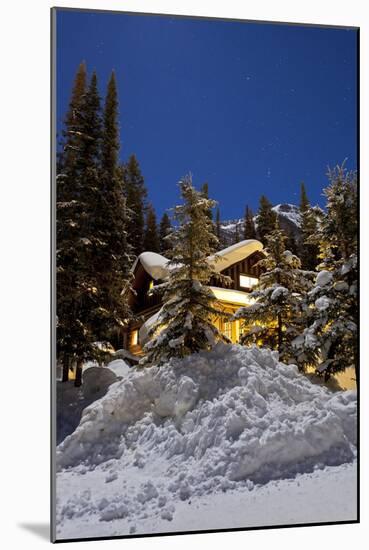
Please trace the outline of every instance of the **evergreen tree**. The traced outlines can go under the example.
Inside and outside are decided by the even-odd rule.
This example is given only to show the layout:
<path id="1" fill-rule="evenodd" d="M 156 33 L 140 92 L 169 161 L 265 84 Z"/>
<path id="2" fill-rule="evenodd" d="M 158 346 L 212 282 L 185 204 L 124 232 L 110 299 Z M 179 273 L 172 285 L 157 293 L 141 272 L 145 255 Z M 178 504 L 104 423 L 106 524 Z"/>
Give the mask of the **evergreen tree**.
<path id="1" fill-rule="evenodd" d="M 280 359 L 287 362 L 295 360 L 295 351 L 292 342 L 300 332 L 303 321 L 304 305 L 302 298 L 310 286 L 309 273 L 300 270 L 301 264 L 299 258 L 285 248 L 286 235 L 277 224 L 275 228 L 266 238 L 267 246 L 265 250 L 267 256 L 258 263 L 264 271 L 260 276 L 258 287 L 250 295 L 255 301 L 251 306 L 240 308 L 233 317 L 244 321 L 242 343 L 247 344 L 255 343 L 279 351 Z"/>
<path id="2" fill-rule="evenodd" d="M 272 205 L 265 195 L 261 195 L 258 213 L 257 218 L 257 232 L 260 239 L 266 245 L 266 235 L 270 234 L 274 230 L 277 218 L 276 213 L 272 209 Z"/>
<path id="3" fill-rule="evenodd" d="M 221 250 L 226 246 L 224 237 L 222 233 L 221 222 L 220 211 L 219 206 L 216 211 L 216 219 L 214 227 L 214 231 L 216 236 L 218 240 L 218 250 Z"/>
<path id="4" fill-rule="evenodd" d="M 145 251 L 159 252 L 160 248 L 159 238 L 155 211 L 152 205 L 150 204 L 147 209 L 146 214 L 146 222 L 144 240 L 144 247 Z"/>
<path id="5" fill-rule="evenodd" d="M 246 205 L 245 211 L 244 226 L 244 239 L 246 240 L 251 239 L 255 239 L 256 237 L 256 233 L 252 210 Z"/>
<path id="6" fill-rule="evenodd" d="M 121 180 L 117 175 L 117 151 L 119 147 L 119 138 L 117 130 L 117 102 L 113 87 L 108 91 L 102 125 L 100 101 L 95 72 L 91 78 L 88 90 L 83 93 L 73 123 L 75 128 L 78 121 L 78 132 L 69 133 L 68 119 L 66 125 L 66 152 L 72 147 L 73 156 L 64 155 L 57 178 L 57 345 L 58 360 L 63 364 L 63 379 L 67 380 L 67 370 L 73 366 L 76 370 L 75 386 L 81 384 L 83 362 L 89 359 L 101 359 L 101 351 L 95 341 L 108 340 L 111 330 L 125 325 L 129 309 L 122 293 L 127 288 L 130 261 L 125 232 L 125 202 L 122 196 Z M 72 101 L 79 96 L 73 92 Z M 80 84 L 80 74 L 76 81 Z"/>
<path id="7" fill-rule="evenodd" d="M 82 117 L 82 107 L 85 97 L 87 85 L 87 72 L 85 63 L 83 61 L 79 66 L 76 74 L 73 86 L 68 110 L 64 122 L 64 127 L 62 134 L 61 150 L 58 154 L 58 160 L 57 173 L 61 174 L 64 169 L 68 169 L 69 174 L 71 169 L 76 163 L 76 159 L 78 154 L 81 135 L 81 131 L 83 122 Z"/>
<path id="8" fill-rule="evenodd" d="M 303 268 L 314 271 L 318 263 L 318 256 L 319 250 L 317 244 L 310 241 L 316 237 L 318 223 L 316 210 L 312 208 L 308 199 L 304 183 L 302 183 L 301 188 L 300 201 L 301 235 L 297 246 L 297 250 L 302 263 Z"/>
<path id="9" fill-rule="evenodd" d="M 315 364 L 319 374 L 324 375 L 326 381 L 333 374 L 344 370 L 349 367 L 354 367 L 357 371 L 357 317 L 358 313 L 357 294 L 357 177 L 356 172 L 350 172 L 342 165 L 328 172 L 330 184 L 324 191 L 327 201 L 327 211 L 321 222 L 315 243 L 319 240 L 321 262 L 315 285 L 307 297 L 311 308 L 311 320 L 308 327 L 296 342 L 302 357 L 307 363 Z"/>
<path id="10" fill-rule="evenodd" d="M 98 282 L 99 318 L 96 319 L 96 330 L 100 340 L 111 342 L 116 340 L 116 337 L 132 316 L 126 297 L 130 284 L 130 269 L 132 262 L 132 256 L 130 247 L 127 242 L 127 232 L 126 227 L 128 223 L 126 201 L 122 192 L 122 177 L 121 170 L 118 164 L 118 157 L 120 145 L 118 121 L 118 98 L 115 75 L 113 71 L 108 85 L 103 114 L 103 130 L 102 135 L 100 179 L 94 215 L 94 268 Z"/>
<path id="11" fill-rule="evenodd" d="M 76 377 L 75 382 L 77 386 L 81 384 L 82 364 L 84 360 L 95 358 L 96 352 L 93 343 L 96 338 L 93 321 L 98 311 L 97 290 L 97 281 L 93 267 L 94 255 L 92 248 L 94 226 L 93 203 L 96 198 L 99 179 L 99 148 L 101 133 L 100 108 L 96 75 L 92 76 L 88 90 L 82 92 L 84 68 L 80 67 L 76 79 L 69 112 L 75 111 L 73 117 L 66 119 L 65 144 L 66 153 L 61 164 L 61 171 L 57 176 L 57 322 L 57 349 L 58 359 L 63 365 L 63 380 L 68 380 L 68 368 L 76 367 Z"/>
<path id="12" fill-rule="evenodd" d="M 218 309 L 216 299 L 208 285 L 211 278 L 226 280 L 226 278 L 216 272 L 213 263 L 208 261 L 208 257 L 214 253 L 218 244 L 208 214 L 209 209 L 214 206 L 215 202 L 204 197 L 203 193 L 195 190 L 190 175 L 180 181 L 183 204 L 174 208 L 175 218 L 178 224 L 172 234 L 173 247 L 170 257 L 170 267 L 168 280 L 162 285 L 163 305 L 157 322 L 151 329 L 152 338 L 145 346 L 146 357 L 143 361 L 144 364 L 162 364 L 172 357 L 181 357 L 212 347 L 217 340 L 227 340 L 217 329 L 212 322 L 214 316 L 226 316 Z"/>
<path id="13" fill-rule="evenodd" d="M 159 234 L 160 252 L 164 255 L 166 255 L 167 251 L 171 249 L 170 239 L 166 238 L 171 234 L 171 225 L 169 217 L 167 213 L 165 212 L 162 217 L 159 228 Z"/>
<path id="14" fill-rule="evenodd" d="M 206 182 L 202 185 L 201 190 L 201 191 L 204 197 L 207 199 L 209 198 L 209 186 L 207 182 Z M 213 220 L 212 209 L 212 207 L 209 207 L 207 213 L 208 216 L 210 220 Z"/>
<path id="15" fill-rule="evenodd" d="M 238 244 L 236 243 L 240 242 L 240 234 L 238 222 L 236 222 L 235 227 L 235 231 L 233 237 L 233 244 Z"/>
<path id="16" fill-rule="evenodd" d="M 118 97 L 115 72 L 113 71 L 109 80 L 108 84 L 103 116 L 103 128 L 102 151 L 102 170 L 104 175 L 108 176 L 110 180 L 114 180 L 116 178 L 118 169 L 118 154 L 120 146 L 119 141 L 118 112 Z"/>
<path id="17" fill-rule="evenodd" d="M 126 198 L 129 217 L 127 227 L 128 240 L 132 247 L 132 253 L 136 256 L 143 252 L 146 202 L 147 196 L 147 192 L 138 162 L 135 155 L 131 155 L 125 168 L 124 175 L 124 190 Z"/>
<path id="18" fill-rule="evenodd" d="M 221 235 L 221 228 L 220 213 L 219 206 L 216 211 L 216 236 L 219 241 L 220 241 Z"/>

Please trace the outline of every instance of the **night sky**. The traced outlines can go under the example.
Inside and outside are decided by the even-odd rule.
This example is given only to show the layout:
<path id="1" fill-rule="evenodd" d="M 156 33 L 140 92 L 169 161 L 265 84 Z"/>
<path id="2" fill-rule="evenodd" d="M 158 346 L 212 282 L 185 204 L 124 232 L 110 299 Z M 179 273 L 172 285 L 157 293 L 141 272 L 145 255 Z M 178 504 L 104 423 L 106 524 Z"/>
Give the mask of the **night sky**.
<path id="1" fill-rule="evenodd" d="M 178 180 L 189 171 L 196 186 L 208 181 L 210 196 L 218 201 L 223 219 L 242 217 L 246 202 L 256 211 L 260 195 L 264 192 L 273 203 L 298 202 L 300 181 L 305 182 L 311 202 L 324 205 L 322 190 L 326 183 L 326 168 L 347 159 L 347 168 L 356 168 L 357 73 L 356 69 L 357 35 L 355 30 L 196 19 L 57 10 L 57 116 L 59 129 L 66 110 L 75 73 L 80 62 L 85 59 L 89 73 L 97 71 L 101 95 L 105 95 L 106 85 L 112 69 L 116 71 L 120 104 L 121 157 L 124 161 L 134 152 L 140 163 L 151 200 L 159 215 L 178 202 Z"/>

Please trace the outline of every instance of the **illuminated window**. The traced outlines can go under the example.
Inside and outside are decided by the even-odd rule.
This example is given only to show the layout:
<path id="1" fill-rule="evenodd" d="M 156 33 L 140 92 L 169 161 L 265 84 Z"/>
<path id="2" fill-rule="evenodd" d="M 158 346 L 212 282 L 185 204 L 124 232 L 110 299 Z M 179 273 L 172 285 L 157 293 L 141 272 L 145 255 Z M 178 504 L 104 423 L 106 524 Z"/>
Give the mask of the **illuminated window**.
<path id="1" fill-rule="evenodd" d="M 150 280 L 149 286 L 149 290 L 153 289 L 154 285 L 154 281 L 152 280 Z"/>
<path id="2" fill-rule="evenodd" d="M 241 274 L 239 279 L 240 287 L 245 288 L 251 288 L 257 285 L 258 283 L 258 278 L 245 275 L 243 275 Z"/>
<path id="3" fill-rule="evenodd" d="M 131 333 L 131 346 L 137 346 L 138 344 L 138 330 L 133 330 Z"/>

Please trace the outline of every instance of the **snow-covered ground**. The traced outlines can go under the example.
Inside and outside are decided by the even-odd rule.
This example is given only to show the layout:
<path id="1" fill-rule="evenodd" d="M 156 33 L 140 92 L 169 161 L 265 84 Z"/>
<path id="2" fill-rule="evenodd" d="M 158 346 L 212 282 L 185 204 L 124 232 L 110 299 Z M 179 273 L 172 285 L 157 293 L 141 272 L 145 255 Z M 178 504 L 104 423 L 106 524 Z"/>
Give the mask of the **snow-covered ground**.
<path id="1" fill-rule="evenodd" d="M 180 360 L 172 360 L 162 368 L 131 369 L 122 380 L 113 383 L 103 397 L 85 409 L 79 427 L 59 445 L 57 452 L 57 539 L 70 538 L 270 525 L 351 520 L 356 519 L 356 391 L 331 393 L 327 388 L 313 384 L 294 367 L 279 363 L 275 353 L 266 350 L 219 344 L 212 352 L 199 354 Z"/>

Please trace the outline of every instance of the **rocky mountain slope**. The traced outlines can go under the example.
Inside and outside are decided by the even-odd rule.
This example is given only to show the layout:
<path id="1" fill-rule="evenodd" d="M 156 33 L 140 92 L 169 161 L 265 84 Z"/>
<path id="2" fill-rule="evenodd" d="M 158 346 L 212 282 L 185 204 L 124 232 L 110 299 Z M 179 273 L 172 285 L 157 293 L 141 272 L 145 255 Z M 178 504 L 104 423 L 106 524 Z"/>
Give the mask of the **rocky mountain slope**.
<path id="1" fill-rule="evenodd" d="M 300 233 L 300 224 L 301 222 L 299 208 L 297 205 L 289 204 L 279 204 L 273 207 L 273 209 L 277 214 L 280 226 L 283 229 L 287 232 L 292 234 L 296 237 L 298 237 Z M 242 240 L 244 228 L 244 218 L 239 219 L 222 221 L 221 225 L 221 237 L 226 246 L 233 244 L 236 240 L 237 232 L 238 234 L 239 240 Z M 255 216 L 254 221 L 257 229 L 257 216 Z"/>

